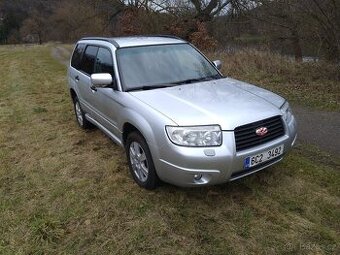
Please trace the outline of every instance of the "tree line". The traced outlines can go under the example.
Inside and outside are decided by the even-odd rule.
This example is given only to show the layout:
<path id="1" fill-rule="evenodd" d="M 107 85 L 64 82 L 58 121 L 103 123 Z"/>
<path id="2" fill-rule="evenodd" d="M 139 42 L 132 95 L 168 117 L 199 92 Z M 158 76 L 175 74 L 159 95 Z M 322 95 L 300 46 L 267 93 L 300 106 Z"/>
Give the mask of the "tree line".
<path id="1" fill-rule="evenodd" d="M 0 44 L 27 43 L 42 43 L 50 41 L 73 42 L 84 36 L 114 36 L 148 34 L 174 34 L 190 41 L 202 48 L 223 48 L 232 45 L 233 47 L 248 46 L 266 47 L 288 54 L 294 55 L 297 61 L 301 61 L 303 55 L 311 55 L 326 59 L 333 62 L 340 62 L 340 0 L 167 0 L 23 0 L 0 0 Z"/>

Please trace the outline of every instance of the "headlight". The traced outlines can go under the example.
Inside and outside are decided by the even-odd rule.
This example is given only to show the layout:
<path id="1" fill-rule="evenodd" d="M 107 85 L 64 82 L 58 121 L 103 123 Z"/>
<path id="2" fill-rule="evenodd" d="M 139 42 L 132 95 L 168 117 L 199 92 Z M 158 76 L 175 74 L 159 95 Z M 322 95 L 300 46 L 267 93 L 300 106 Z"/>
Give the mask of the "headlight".
<path id="1" fill-rule="evenodd" d="M 293 114 L 290 107 L 288 102 L 285 102 L 281 108 L 280 108 L 283 114 L 283 116 L 284 120 L 288 123 L 290 122 L 293 116 Z"/>
<path id="2" fill-rule="evenodd" d="M 198 126 L 186 127 L 170 126 L 166 126 L 166 131 L 170 140 L 175 144 L 178 145 L 192 147 L 199 147 L 220 146 L 222 143 L 222 134 L 220 126 L 215 125 L 213 126 Z"/>

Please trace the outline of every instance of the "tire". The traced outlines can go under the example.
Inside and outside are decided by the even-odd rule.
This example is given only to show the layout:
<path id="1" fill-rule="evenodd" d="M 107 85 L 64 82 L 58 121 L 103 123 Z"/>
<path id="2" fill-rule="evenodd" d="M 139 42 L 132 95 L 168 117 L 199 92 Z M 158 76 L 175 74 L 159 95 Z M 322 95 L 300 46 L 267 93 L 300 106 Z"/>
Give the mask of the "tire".
<path id="1" fill-rule="evenodd" d="M 91 123 L 86 119 L 84 111 L 81 108 L 80 103 L 77 97 L 76 96 L 73 100 L 75 116 L 76 116 L 76 120 L 79 126 L 83 129 L 89 129 L 93 127 L 92 123 Z"/>
<path id="2" fill-rule="evenodd" d="M 139 186 L 149 190 L 155 189 L 159 184 L 160 182 L 156 172 L 150 151 L 148 146 L 145 140 L 141 134 L 137 132 L 133 132 L 128 135 L 125 146 L 129 167 L 131 173 L 135 181 Z"/>

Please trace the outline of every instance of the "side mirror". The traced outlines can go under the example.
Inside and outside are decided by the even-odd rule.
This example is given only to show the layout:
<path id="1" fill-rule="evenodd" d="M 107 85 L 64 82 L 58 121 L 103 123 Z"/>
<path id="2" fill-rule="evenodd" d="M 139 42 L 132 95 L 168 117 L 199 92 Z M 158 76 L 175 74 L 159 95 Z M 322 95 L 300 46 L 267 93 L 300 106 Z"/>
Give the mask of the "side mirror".
<path id="1" fill-rule="evenodd" d="M 221 70 L 222 66 L 222 62 L 220 60 L 217 60 L 213 61 L 213 63 L 218 70 Z"/>
<path id="2" fill-rule="evenodd" d="M 107 73 L 96 73 L 91 75 L 91 82 L 93 87 L 98 88 L 103 88 L 108 86 L 112 84 L 113 80 L 111 74 Z"/>

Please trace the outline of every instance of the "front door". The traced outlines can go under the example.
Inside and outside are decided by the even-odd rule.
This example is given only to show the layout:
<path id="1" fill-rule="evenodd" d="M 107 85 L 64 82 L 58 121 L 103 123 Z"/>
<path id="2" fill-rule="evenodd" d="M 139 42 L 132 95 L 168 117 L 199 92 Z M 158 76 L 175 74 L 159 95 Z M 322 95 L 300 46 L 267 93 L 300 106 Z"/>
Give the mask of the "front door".
<path id="1" fill-rule="evenodd" d="M 117 126 L 117 118 L 121 104 L 117 102 L 119 102 L 119 98 L 121 98 L 121 93 L 124 93 L 116 90 L 114 85 L 115 83 L 115 78 L 113 64 L 113 58 L 110 50 L 103 47 L 99 47 L 94 67 L 94 73 L 108 73 L 112 75 L 114 81 L 112 85 L 108 87 L 104 88 L 97 88 L 93 95 L 95 95 L 93 103 L 94 106 L 98 112 L 100 118 L 99 122 L 112 133 L 117 137 L 120 137 L 120 131 Z"/>

